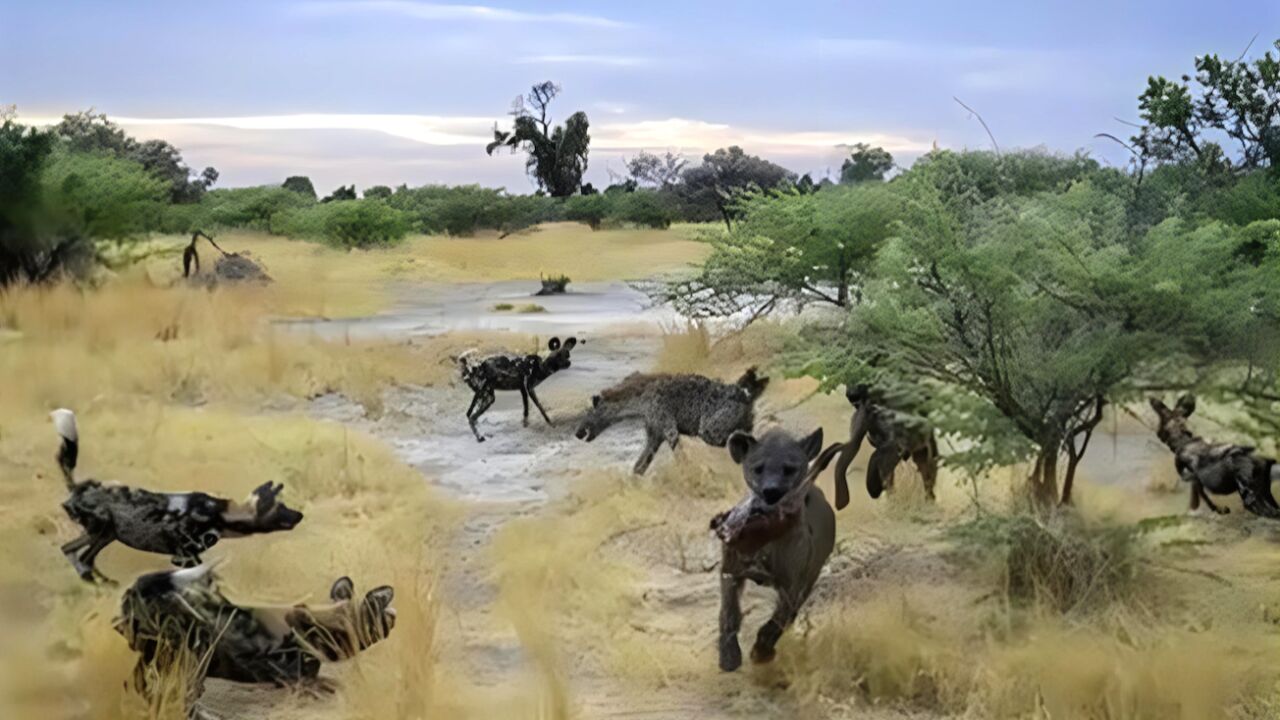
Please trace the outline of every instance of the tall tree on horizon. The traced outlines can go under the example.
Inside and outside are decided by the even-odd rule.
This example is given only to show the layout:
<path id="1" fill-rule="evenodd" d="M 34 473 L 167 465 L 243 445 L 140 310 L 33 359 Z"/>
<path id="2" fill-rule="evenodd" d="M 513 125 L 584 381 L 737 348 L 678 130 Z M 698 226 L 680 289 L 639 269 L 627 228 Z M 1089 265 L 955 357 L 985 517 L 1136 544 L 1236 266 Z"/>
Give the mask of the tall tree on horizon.
<path id="1" fill-rule="evenodd" d="M 527 153 L 526 170 L 541 190 L 554 197 L 567 197 L 578 193 L 587 167 L 590 137 L 588 119 L 584 112 L 578 111 L 569 116 L 563 125 L 553 125 L 549 112 L 549 105 L 562 89 L 550 80 L 532 86 L 529 95 L 516 97 L 510 114 L 514 117 L 512 130 L 502 130 L 495 124 L 493 141 L 486 146 L 486 153 L 492 155 L 498 148 L 507 147 L 514 153 L 522 150 Z"/>

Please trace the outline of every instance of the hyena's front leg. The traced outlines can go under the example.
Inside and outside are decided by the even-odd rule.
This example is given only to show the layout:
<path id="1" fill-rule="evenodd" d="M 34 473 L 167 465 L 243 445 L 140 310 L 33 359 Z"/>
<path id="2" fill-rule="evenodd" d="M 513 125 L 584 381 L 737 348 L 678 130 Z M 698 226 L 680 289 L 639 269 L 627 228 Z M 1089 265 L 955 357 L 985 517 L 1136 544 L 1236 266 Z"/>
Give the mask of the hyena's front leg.
<path id="1" fill-rule="evenodd" d="M 646 444 L 640 456 L 637 460 L 633 468 L 634 475 L 643 475 L 647 470 L 664 439 L 661 431 L 650 427 L 646 427 Z"/>
<path id="2" fill-rule="evenodd" d="M 719 666 L 722 671 L 731 672 L 738 669 L 743 661 L 738 636 L 742 624 L 741 595 L 745 583 L 743 579 L 729 574 L 721 574 L 721 604 L 719 624 Z"/>

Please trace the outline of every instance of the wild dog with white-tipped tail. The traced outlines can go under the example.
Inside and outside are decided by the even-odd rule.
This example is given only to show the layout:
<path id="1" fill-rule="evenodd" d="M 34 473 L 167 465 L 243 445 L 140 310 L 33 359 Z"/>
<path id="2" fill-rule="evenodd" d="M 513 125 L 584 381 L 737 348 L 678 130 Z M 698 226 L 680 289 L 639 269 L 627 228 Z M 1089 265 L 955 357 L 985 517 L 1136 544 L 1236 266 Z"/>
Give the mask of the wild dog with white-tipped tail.
<path id="1" fill-rule="evenodd" d="M 70 495 L 62 505 L 68 516 L 83 528 L 83 534 L 60 548 L 82 579 L 92 582 L 97 578 L 107 579 L 95 567 L 96 556 L 115 540 L 140 551 L 170 555 L 178 567 L 193 567 L 200 564 L 202 553 L 215 545 L 220 539 L 291 530 L 303 519 L 303 514 L 286 506 L 278 497 L 284 486 L 268 482 L 255 489 L 244 502 L 235 502 L 198 492 L 160 493 L 118 485 L 106 485 L 94 480 L 75 481 L 75 472 L 80 446 L 75 414 L 71 410 L 57 409 L 50 414 L 61 441 L 57 459 Z"/>

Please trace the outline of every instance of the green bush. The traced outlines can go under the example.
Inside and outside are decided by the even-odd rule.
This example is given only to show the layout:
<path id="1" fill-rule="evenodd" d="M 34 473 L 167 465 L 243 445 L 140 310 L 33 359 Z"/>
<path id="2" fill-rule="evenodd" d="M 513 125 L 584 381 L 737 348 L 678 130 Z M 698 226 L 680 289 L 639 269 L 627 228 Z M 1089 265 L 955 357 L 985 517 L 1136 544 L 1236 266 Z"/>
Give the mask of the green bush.
<path id="1" fill-rule="evenodd" d="M 567 198 L 563 205 L 563 213 L 566 220 L 583 223 L 595 230 L 599 229 L 610 212 L 610 198 L 600 193 L 588 195 L 578 195 Z"/>
<path id="2" fill-rule="evenodd" d="M 634 192 L 621 193 L 607 196 L 611 205 L 610 219 L 618 223 L 658 229 L 667 229 L 676 218 L 675 208 L 665 193 L 648 190 L 638 190 Z"/>
<path id="3" fill-rule="evenodd" d="M 200 204 L 198 213 L 192 218 L 194 225 L 185 230 L 216 228 L 239 228 L 259 230 L 271 230 L 273 215 L 290 210 L 310 207 L 316 202 L 304 194 L 281 187 L 261 186 L 257 187 L 212 190 L 206 193 Z"/>
<path id="4" fill-rule="evenodd" d="M 392 244 L 404 238 L 410 230 L 410 217 L 380 200 L 343 200 L 283 211 L 273 216 L 270 225 L 270 232 L 296 238 L 317 239 L 346 248 L 361 248 Z"/>
<path id="5" fill-rule="evenodd" d="M 393 207 L 409 214 L 416 231 L 428 234 L 446 233 L 455 236 L 469 236 L 482 229 L 511 232 L 543 222 L 560 219 L 559 205 L 555 199 L 538 195 L 510 195 L 501 189 L 484 188 L 477 185 L 448 186 L 430 185 L 417 188 L 399 187 L 387 201 Z"/>

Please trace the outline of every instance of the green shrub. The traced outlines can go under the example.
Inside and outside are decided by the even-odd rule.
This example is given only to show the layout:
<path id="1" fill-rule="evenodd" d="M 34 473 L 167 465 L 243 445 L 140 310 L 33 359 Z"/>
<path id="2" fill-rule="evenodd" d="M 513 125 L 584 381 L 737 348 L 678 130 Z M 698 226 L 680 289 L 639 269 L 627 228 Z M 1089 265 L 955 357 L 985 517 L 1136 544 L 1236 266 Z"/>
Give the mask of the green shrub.
<path id="1" fill-rule="evenodd" d="M 409 215 L 379 200 L 343 200 L 284 211 L 273 216 L 270 225 L 270 232 L 297 238 L 317 239 L 346 248 L 359 248 L 392 244 L 404 238 L 410 230 Z"/>
<path id="2" fill-rule="evenodd" d="M 1011 602 L 1022 604 L 1035 604 L 1063 613 L 1095 609 L 1127 598 L 1134 587 L 1138 564 L 1134 531 L 1130 528 L 1088 525 L 1073 515 L 1060 514 L 1046 521 L 1028 514 L 1007 515 L 984 515 L 949 532 L 962 549 L 976 559 L 1000 558 L 1003 591 Z"/>
<path id="3" fill-rule="evenodd" d="M 598 193 L 590 195 L 578 195 L 567 198 L 564 202 L 563 208 L 564 218 L 570 221 L 584 223 L 594 230 L 599 229 L 609 213 L 611 204 L 610 199 L 603 194 Z"/>
<path id="4" fill-rule="evenodd" d="M 513 310 L 515 306 L 512 303 L 503 303 L 495 304 L 491 309 L 496 312 L 504 312 Z"/>
<path id="5" fill-rule="evenodd" d="M 187 229 L 238 228 L 260 230 L 271 230 L 272 216 L 290 210 L 304 208 L 314 205 L 315 201 L 304 194 L 281 187 L 261 186 L 257 187 L 212 190 L 206 193 L 199 205 L 199 212 L 194 216 L 195 226 Z"/>
<path id="6" fill-rule="evenodd" d="M 666 194 L 658 191 L 638 190 L 634 192 L 619 193 L 607 196 L 611 205 L 610 219 L 620 223 L 658 229 L 667 229 L 676 218 L 675 208 Z"/>

